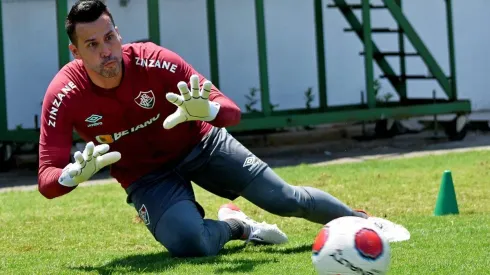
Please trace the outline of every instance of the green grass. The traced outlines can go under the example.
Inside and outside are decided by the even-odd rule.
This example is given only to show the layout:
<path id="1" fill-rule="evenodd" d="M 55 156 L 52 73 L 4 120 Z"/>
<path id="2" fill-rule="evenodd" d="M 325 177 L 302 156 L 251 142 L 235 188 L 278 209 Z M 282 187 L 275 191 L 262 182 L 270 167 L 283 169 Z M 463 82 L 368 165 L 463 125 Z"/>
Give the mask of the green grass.
<path id="1" fill-rule="evenodd" d="M 300 219 L 276 217 L 239 198 L 236 203 L 253 218 L 278 224 L 289 236 L 291 242 L 277 246 L 245 246 L 239 241 L 229 242 L 219 256 L 196 259 L 172 259 L 161 245 L 157 243 L 142 224 L 134 221 L 136 213 L 134 209 L 125 204 L 125 192 L 116 184 L 77 189 L 68 195 L 52 200 L 45 199 L 37 191 L 0 193 L 0 274 L 118 274 L 138 273 L 197 274 L 315 274 L 310 257 L 311 244 L 320 226 Z M 481 151 L 419 158 L 368 162 L 320 167 L 304 165 L 275 170 L 285 179 L 292 184 L 313 186 L 324 189 L 353 207 L 365 209 L 375 215 L 385 217 L 403 224 L 411 231 L 412 240 L 401 243 L 392 243 L 392 262 L 389 274 L 445 274 L 488 274 L 490 234 L 490 189 L 489 185 L 490 163 L 490 152 Z M 442 173 L 446 169 L 452 170 L 461 215 L 434 217 L 433 212 Z M 216 209 L 225 201 L 196 187 L 196 194 L 210 218 L 216 218 Z"/>

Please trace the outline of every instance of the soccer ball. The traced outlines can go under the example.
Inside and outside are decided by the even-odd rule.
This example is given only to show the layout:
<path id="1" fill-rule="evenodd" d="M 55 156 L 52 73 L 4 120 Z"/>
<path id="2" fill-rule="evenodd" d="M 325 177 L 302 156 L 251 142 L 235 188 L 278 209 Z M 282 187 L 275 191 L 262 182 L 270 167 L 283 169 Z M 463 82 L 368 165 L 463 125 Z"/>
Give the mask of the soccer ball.
<path id="1" fill-rule="evenodd" d="M 388 270 L 391 258 L 391 251 L 389 243 L 376 226 L 366 219 L 358 217 L 342 217 L 331 221 L 322 227 L 315 239 L 312 248 L 312 262 L 318 274 L 327 275 L 379 275 L 386 274 Z"/>

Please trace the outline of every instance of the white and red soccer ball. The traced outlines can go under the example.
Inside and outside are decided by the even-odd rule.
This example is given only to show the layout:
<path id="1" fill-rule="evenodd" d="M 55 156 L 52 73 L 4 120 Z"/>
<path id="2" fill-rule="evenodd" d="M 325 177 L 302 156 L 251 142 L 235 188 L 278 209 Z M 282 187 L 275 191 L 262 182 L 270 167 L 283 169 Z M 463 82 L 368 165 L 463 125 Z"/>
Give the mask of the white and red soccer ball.
<path id="1" fill-rule="evenodd" d="M 379 230 L 370 222 L 366 219 L 355 217 L 342 217 L 331 221 L 322 227 L 315 239 L 312 248 L 312 262 L 318 274 L 327 275 L 379 275 L 386 274 L 388 270 L 391 258 L 391 251 L 389 243 Z"/>

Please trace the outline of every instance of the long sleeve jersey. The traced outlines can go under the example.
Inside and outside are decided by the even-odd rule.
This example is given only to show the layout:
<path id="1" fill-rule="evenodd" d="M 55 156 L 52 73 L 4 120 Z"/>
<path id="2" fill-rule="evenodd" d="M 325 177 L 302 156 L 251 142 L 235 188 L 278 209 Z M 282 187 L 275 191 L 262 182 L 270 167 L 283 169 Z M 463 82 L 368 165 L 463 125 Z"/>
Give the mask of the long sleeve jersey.
<path id="1" fill-rule="evenodd" d="M 164 129 L 162 124 L 166 117 L 176 111 L 176 106 L 167 101 L 165 95 L 169 92 L 180 94 L 177 85 L 180 80 L 188 82 L 192 74 L 199 74 L 201 86 L 206 79 L 179 55 L 158 45 L 149 42 L 123 45 L 123 76 L 119 86 L 112 89 L 103 89 L 93 84 L 80 60 L 74 60 L 63 67 L 56 75 L 48 86 L 42 105 L 39 157 L 38 185 L 40 193 L 50 199 L 63 195 L 74 190 L 57 183 L 63 168 L 69 163 L 74 131 L 86 142 L 92 141 L 95 145 L 104 143 L 109 145 L 111 151 L 121 152 L 121 159 L 110 167 L 111 175 L 125 188 L 144 175 L 157 169 L 168 163 L 174 163 L 183 159 L 213 127 L 225 127 L 239 124 L 241 113 L 239 107 L 213 85 L 209 99 L 222 105 L 217 116 L 212 122 L 193 121 L 182 123 L 169 130 Z"/>

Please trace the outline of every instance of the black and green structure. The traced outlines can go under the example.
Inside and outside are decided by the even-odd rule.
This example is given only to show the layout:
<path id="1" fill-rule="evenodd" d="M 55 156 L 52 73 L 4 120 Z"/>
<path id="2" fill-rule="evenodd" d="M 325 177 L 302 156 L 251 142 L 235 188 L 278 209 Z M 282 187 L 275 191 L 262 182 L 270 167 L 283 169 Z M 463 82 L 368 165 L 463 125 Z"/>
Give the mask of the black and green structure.
<path id="1" fill-rule="evenodd" d="M 446 131 L 451 140 L 464 138 L 465 128 L 465 118 L 471 111 L 470 101 L 458 99 L 452 12 L 452 0 L 444 0 L 446 7 L 449 72 L 444 72 L 403 12 L 401 0 L 382 0 L 382 4 L 373 5 L 369 0 L 359 0 L 358 4 L 349 4 L 344 0 L 331 0 L 329 5 L 325 6 L 321 0 L 304 0 L 313 1 L 316 41 L 318 80 L 318 91 L 319 107 L 274 111 L 270 103 L 269 72 L 267 57 L 267 41 L 264 5 L 265 0 L 249 0 L 254 2 L 259 71 L 260 75 L 261 111 L 252 113 L 243 113 L 241 124 L 228 128 L 232 132 L 243 132 L 259 130 L 270 130 L 294 126 L 311 126 L 330 123 L 349 122 L 378 121 L 378 131 L 390 131 L 382 127 L 386 121 L 413 117 L 452 114 L 457 116 Z M 328 106 L 325 49 L 324 13 L 327 8 L 337 9 L 346 20 L 346 32 L 356 34 L 363 44 L 364 49 L 359 58 L 364 58 L 365 74 L 365 101 L 355 105 Z M 3 45 L 0 42 L 0 142 L 38 142 L 39 129 L 23 129 L 9 130 L 7 126 L 7 110 Z M 209 31 L 209 54 L 211 70 L 211 79 L 219 88 L 219 58 L 215 0 L 207 0 L 207 23 Z M 55 0 L 57 8 L 57 27 L 59 50 L 59 66 L 66 64 L 70 59 L 67 47 L 68 39 L 64 31 L 64 19 L 67 13 L 68 0 Z M 445 94 L 444 98 L 432 98 L 431 93 L 425 98 L 408 98 L 407 83 L 412 80 L 436 81 Z M 386 79 L 397 93 L 399 101 L 380 102 L 376 100 L 374 67 L 376 64 L 383 73 L 378 77 Z M 149 40 L 160 44 L 159 11 L 164 2 L 157 0 L 147 0 L 149 32 Z M 379 12 L 388 12 L 394 19 L 397 26 L 393 28 L 371 28 L 371 13 L 375 10 Z M 376 43 L 376 36 L 381 33 L 397 36 L 398 44 L 398 51 L 390 52 L 382 52 Z M 406 58 L 420 58 L 428 68 L 429 74 L 406 74 Z M 400 66 L 395 69 L 388 63 L 388 58 L 398 58 Z M 411 43 L 415 51 L 406 53 L 405 46 L 406 39 Z M 0 41 L 3 41 L 1 21 L 0 17 Z M 362 14 L 357 17 L 356 10 Z"/>

